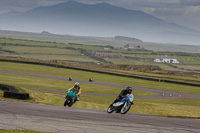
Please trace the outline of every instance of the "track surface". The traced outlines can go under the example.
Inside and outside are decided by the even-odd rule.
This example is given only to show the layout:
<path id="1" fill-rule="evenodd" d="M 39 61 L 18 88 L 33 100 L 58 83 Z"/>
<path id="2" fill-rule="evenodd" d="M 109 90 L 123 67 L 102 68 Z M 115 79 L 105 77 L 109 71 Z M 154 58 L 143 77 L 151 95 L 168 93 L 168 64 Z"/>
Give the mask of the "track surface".
<path id="1" fill-rule="evenodd" d="M 154 133 L 199 133 L 200 131 L 200 120 L 196 119 L 171 118 L 157 117 L 146 115 L 128 113 L 125 115 L 115 113 L 111 114 L 107 114 L 106 111 L 77 108 L 73 108 L 66 107 L 45 105 L 30 103 L 19 102 L 5 101 L 0 101 L 0 129 L 27 129 L 41 131 L 69 132 L 72 133 L 130 133 L 134 132 L 139 133 L 147 133 L 145 132 Z"/>
<path id="2" fill-rule="evenodd" d="M 44 105 L 31 103 L 20 102 L 6 101 L 0 100 L 0 129 L 25 129 L 41 131 L 50 131 L 72 133 L 130 133 L 134 132 L 139 133 L 147 133 L 145 132 L 154 133 L 200 133 L 200 119 L 174 118 L 156 117 L 154 116 L 146 115 L 130 113 L 123 115 L 115 113 L 109 114 L 105 111 L 99 110 L 86 109 L 78 108 L 73 108 L 57 106 Z M 189 97 L 200 99 L 198 95 L 187 94 L 183 93 L 173 92 L 158 90 L 144 88 L 134 87 L 134 89 L 153 92 L 158 93 L 158 96 L 149 96 L 156 98 L 177 98 L 178 95 L 182 94 L 182 97 L 188 98 Z M 13 72 L 5 71 L 0 71 L 0 73 L 14 74 L 26 76 L 31 76 L 45 78 L 60 80 L 66 80 L 66 78 L 55 77 L 51 76 L 46 76 L 31 74 Z M 82 83 L 88 83 L 100 85 L 116 87 L 121 88 L 126 88 L 122 85 L 98 82 L 90 82 L 82 80 L 72 80 Z M 170 94 L 172 93 L 172 96 L 162 96 L 163 93 Z M 33 89 L 32 87 L 28 89 Z M 149 98 L 148 96 L 145 98 Z"/>

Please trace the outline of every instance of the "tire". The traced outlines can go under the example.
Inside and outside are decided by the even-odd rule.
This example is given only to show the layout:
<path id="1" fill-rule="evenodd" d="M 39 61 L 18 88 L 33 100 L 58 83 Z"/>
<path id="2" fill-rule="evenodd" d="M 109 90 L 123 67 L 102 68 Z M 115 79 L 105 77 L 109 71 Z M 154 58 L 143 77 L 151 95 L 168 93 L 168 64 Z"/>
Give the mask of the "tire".
<path id="1" fill-rule="evenodd" d="M 114 111 L 110 109 L 110 105 L 108 109 L 107 108 L 107 113 L 112 113 Z"/>
<path id="2" fill-rule="evenodd" d="M 68 105 L 67 104 L 67 100 L 65 98 L 64 106 Z"/>
<path id="3" fill-rule="evenodd" d="M 70 107 L 74 104 L 72 103 L 71 103 L 67 106 Z"/>
<path id="4" fill-rule="evenodd" d="M 122 108 L 120 112 L 122 113 L 120 114 L 126 114 L 129 110 L 131 106 L 132 105 L 126 102 Z"/>
<path id="5" fill-rule="evenodd" d="M 69 104 L 68 102 L 68 107 L 70 107 L 74 104 L 73 103 L 71 98 Z"/>
<path id="6" fill-rule="evenodd" d="M 65 98 L 64 106 L 68 105 L 69 103 L 68 104 L 69 97 L 67 95 Z"/>

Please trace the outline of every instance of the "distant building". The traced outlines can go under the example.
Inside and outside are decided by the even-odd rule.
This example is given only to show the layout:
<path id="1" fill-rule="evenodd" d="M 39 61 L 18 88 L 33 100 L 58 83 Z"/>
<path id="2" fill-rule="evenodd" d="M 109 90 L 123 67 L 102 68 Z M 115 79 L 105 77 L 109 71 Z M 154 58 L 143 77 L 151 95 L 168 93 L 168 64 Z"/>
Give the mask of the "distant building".
<path id="1" fill-rule="evenodd" d="M 104 47 L 104 50 L 110 50 L 110 48 Z"/>
<path id="2" fill-rule="evenodd" d="M 159 56 L 155 58 L 154 57 L 154 62 L 167 63 L 177 63 L 178 65 L 179 62 L 176 58 L 168 56 Z"/>
<path id="3" fill-rule="evenodd" d="M 114 49 L 114 47 L 109 45 L 107 45 L 103 47 L 105 48 L 103 49 L 107 50 Z"/>
<path id="4" fill-rule="evenodd" d="M 140 46 L 136 46 L 135 49 L 138 50 L 146 50 L 144 47 Z"/>
<path id="5" fill-rule="evenodd" d="M 120 53 L 115 53 L 101 52 L 95 52 L 95 56 L 97 56 L 103 58 L 124 58 L 124 55 Z"/>
<path id="6" fill-rule="evenodd" d="M 137 50 L 137 51 L 142 50 L 147 50 L 145 48 L 141 46 L 131 47 L 130 48 L 129 44 L 126 44 L 122 49 L 130 51 Z"/>

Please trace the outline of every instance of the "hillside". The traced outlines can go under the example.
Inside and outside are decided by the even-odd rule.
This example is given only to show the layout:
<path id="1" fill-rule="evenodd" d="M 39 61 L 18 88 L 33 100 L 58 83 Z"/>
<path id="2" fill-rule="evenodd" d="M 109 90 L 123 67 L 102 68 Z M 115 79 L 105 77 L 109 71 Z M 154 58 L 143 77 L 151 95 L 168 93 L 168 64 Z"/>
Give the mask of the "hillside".
<path id="1" fill-rule="evenodd" d="M 140 42 L 138 43 L 143 42 L 142 40 L 135 38 L 128 37 L 122 36 L 115 36 L 114 39 L 121 41 L 135 42 Z"/>
<path id="2" fill-rule="evenodd" d="M 1 15 L 0 16 L 0 29 L 5 30 L 23 31 L 34 32 L 40 32 L 45 31 L 56 34 L 65 34 L 83 36 L 96 36 L 105 37 L 124 36 L 138 38 L 146 42 L 178 43 L 181 44 L 199 44 L 200 42 L 199 36 L 200 32 L 192 29 L 175 24 L 167 22 L 141 11 L 135 10 L 130 10 L 114 6 L 106 3 L 102 3 L 91 5 L 89 5 L 73 1 L 63 3 L 59 4 L 53 6 L 41 7 L 30 10 L 26 12 L 21 13 L 17 12 Z"/>

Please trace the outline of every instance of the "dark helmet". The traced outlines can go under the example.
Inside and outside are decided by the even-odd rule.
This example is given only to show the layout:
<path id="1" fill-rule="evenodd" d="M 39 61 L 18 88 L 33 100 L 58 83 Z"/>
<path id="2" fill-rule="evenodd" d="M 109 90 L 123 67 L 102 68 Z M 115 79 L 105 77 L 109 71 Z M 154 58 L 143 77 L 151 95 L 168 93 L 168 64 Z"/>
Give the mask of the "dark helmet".
<path id="1" fill-rule="evenodd" d="M 79 89 L 79 83 L 77 81 L 74 86 L 76 89 L 78 87 Z"/>
<path id="2" fill-rule="evenodd" d="M 132 91 L 132 87 L 131 86 L 127 86 L 126 90 L 127 90 L 128 93 L 131 93 Z"/>

